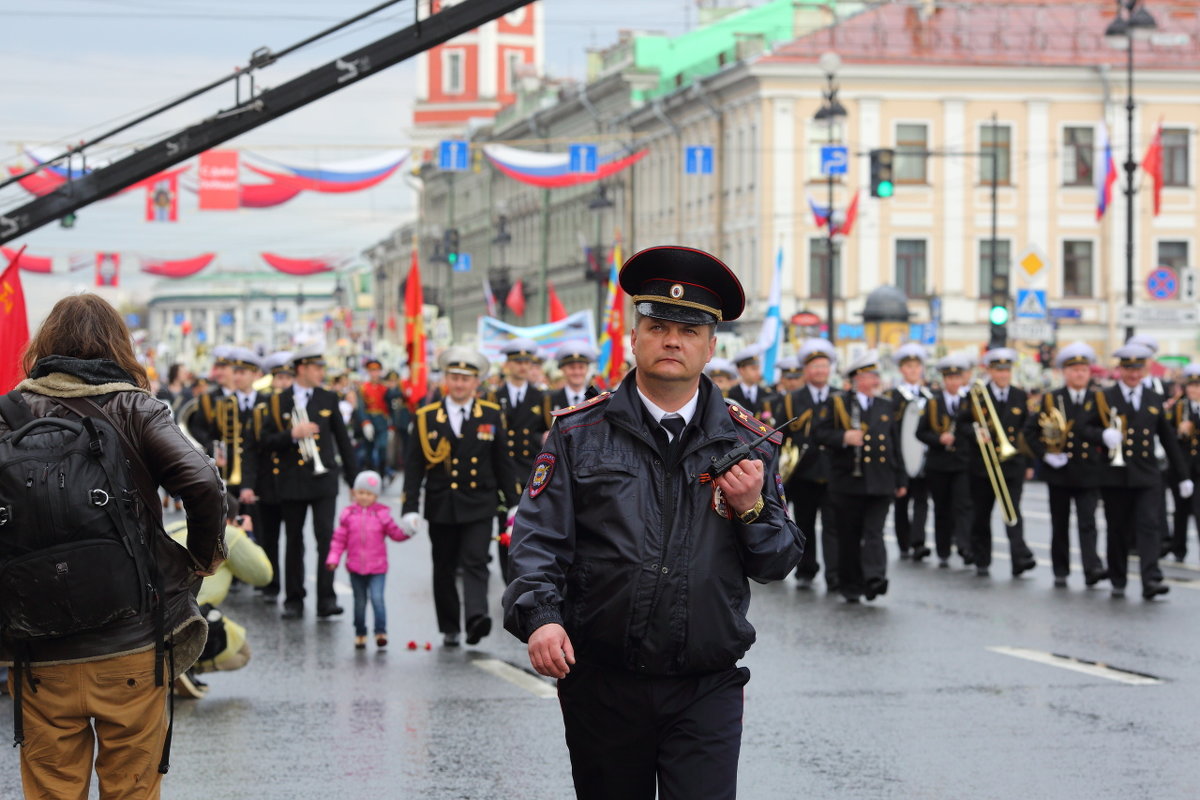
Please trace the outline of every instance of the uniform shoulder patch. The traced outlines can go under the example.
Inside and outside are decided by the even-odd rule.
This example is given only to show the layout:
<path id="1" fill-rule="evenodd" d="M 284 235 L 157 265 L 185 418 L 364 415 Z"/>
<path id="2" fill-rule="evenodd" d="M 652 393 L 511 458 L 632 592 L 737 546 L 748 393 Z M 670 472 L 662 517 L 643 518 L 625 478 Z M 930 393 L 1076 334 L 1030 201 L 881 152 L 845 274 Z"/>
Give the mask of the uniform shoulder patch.
<path id="1" fill-rule="evenodd" d="M 756 438 L 772 430 L 770 427 L 751 415 L 737 404 L 729 403 L 729 413 L 734 420 L 755 434 Z M 779 446 L 782 442 L 783 436 L 781 432 L 774 432 L 768 440 L 772 443 Z"/>
<path id="2" fill-rule="evenodd" d="M 552 412 L 552 417 L 562 417 L 599 404 L 612 398 L 613 392 L 606 391 L 578 405 L 566 407 Z"/>
<path id="3" fill-rule="evenodd" d="M 528 487 L 529 498 L 536 498 L 548 485 L 556 463 L 556 456 L 552 453 L 541 453 L 535 461 Z"/>

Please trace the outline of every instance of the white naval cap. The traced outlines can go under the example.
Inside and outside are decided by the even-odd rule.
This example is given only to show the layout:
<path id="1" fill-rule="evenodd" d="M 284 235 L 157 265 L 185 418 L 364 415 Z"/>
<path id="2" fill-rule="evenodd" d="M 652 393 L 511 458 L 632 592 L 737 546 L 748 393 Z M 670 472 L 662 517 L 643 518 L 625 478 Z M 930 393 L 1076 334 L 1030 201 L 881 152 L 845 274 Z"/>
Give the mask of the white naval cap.
<path id="1" fill-rule="evenodd" d="M 1001 347 L 987 351 L 982 357 L 982 363 L 987 367 L 992 368 L 1007 369 L 1012 367 L 1018 359 L 1018 354 L 1014 349 L 1006 347 Z"/>
<path id="2" fill-rule="evenodd" d="M 798 356 L 802 364 L 807 364 L 817 358 L 825 358 L 832 362 L 836 360 L 836 352 L 832 345 L 825 339 L 817 338 L 810 338 L 805 341 L 801 347 Z"/>
<path id="3" fill-rule="evenodd" d="M 734 379 L 737 375 L 737 370 L 735 365 L 731 361 L 721 358 L 713 358 L 704 366 L 704 373 L 710 377 L 716 374 L 721 374 Z"/>
<path id="4" fill-rule="evenodd" d="M 1158 340 L 1154 337 L 1147 334 L 1135 334 L 1126 341 L 1127 345 L 1131 344 L 1140 345 L 1150 350 L 1152 356 L 1157 354 L 1160 346 Z"/>
<path id="5" fill-rule="evenodd" d="M 461 374 L 475 376 L 486 376 L 490 369 L 490 364 L 485 356 L 472 348 L 464 346 L 452 346 L 443 351 L 438 360 L 439 369 L 443 372 L 449 374 Z"/>
<path id="6" fill-rule="evenodd" d="M 846 368 L 846 373 L 847 377 L 853 377 L 860 372 L 875 371 L 877 372 L 879 367 L 879 359 L 878 352 L 873 349 L 868 349 L 851 361 Z"/>
<path id="7" fill-rule="evenodd" d="M 923 364 L 928 360 L 928 353 L 924 346 L 916 342 L 908 342 L 896 349 L 892 355 L 893 360 L 897 364 L 901 364 L 910 359 L 915 359 L 919 361 Z"/>
<path id="8" fill-rule="evenodd" d="M 742 349 L 733 356 L 732 360 L 736 366 L 740 367 L 757 359 L 764 353 L 764 348 L 757 344 L 753 344 Z"/>
<path id="9" fill-rule="evenodd" d="M 1113 352 L 1113 357 L 1119 359 L 1119 366 L 1124 367 L 1137 368 L 1145 366 L 1145 362 L 1153 358 L 1154 352 L 1148 347 L 1139 343 L 1128 343 Z"/>
<path id="10" fill-rule="evenodd" d="M 1059 368 L 1083 364 L 1088 365 L 1095 364 L 1096 356 L 1094 349 L 1085 342 L 1077 341 L 1071 343 L 1060 349 L 1055 359 L 1055 366 Z"/>

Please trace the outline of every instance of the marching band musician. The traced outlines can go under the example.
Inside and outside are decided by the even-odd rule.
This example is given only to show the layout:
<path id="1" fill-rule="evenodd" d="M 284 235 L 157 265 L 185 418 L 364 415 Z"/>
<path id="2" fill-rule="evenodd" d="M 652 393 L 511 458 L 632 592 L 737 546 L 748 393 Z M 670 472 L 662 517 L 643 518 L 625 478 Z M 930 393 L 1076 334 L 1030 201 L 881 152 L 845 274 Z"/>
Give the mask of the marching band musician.
<path id="1" fill-rule="evenodd" d="M 292 351 L 280 351 L 269 355 L 263 361 L 263 370 L 271 376 L 272 384 L 269 390 L 259 393 L 254 418 L 254 427 L 256 444 L 257 478 L 254 488 L 257 498 L 258 519 L 254 521 L 253 537 L 262 548 L 272 566 L 271 581 L 259 588 L 265 602 L 276 603 L 280 592 L 279 545 L 282 522 L 282 508 L 279 498 L 278 476 L 279 472 L 279 456 L 263 445 L 263 435 L 271 415 L 270 397 L 290 391 L 293 379 Z"/>
<path id="2" fill-rule="evenodd" d="M 1070 570 L 1070 506 L 1074 500 L 1081 557 L 1086 585 L 1090 587 L 1107 578 L 1107 572 L 1097 550 L 1096 510 L 1100 492 L 1099 486 L 1105 463 L 1101 447 L 1103 427 L 1094 390 L 1089 388 L 1091 369 L 1096 359 L 1094 350 L 1084 342 L 1075 342 L 1059 350 L 1055 364 L 1063 373 L 1065 386 L 1043 395 L 1040 407 L 1029 414 L 1025 431 L 1026 441 L 1035 456 L 1047 465 L 1042 474 L 1048 487 L 1051 522 L 1051 560 L 1056 588 L 1065 588 Z M 1048 431 L 1055 439 L 1047 440 Z"/>
<path id="3" fill-rule="evenodd" d="M 1169 463 L 1162 445 L 1156 442 L 1154 450 L 1154 454 L 1160 473 L 1162 490 L 1155 495 L 1154 517 L 1161 544 L 1160 557 L 1170 551 L 1172 535 L 1167 513 L 1166 495 L 1170 491 L 1174 494 L 1172 477 Z M 1142 380 L 1143 387 L 1152 391 L 1164 399 L 1164 410 L 1169 410 L 1173 405 L 1174 386 L 1168 381 L 1164 382 L 1147 370 Z M 1160 347 L 1158 340 L 1151 335 L 1142 333 L 1131 336 L 1125 343 L 1140 345 L 1150 351 L 1150 361 L 1157 355 Z"/>
<path id="4" fill-rule="evenodd" d="M 797 356 L 788 356 L 781 359 L 776 363 L 781 375 L 776 394 L 782 398 L 804 387 L 804 377 L 803 368 Z"/>
<path id="5" fill-rule="evenodd" d="M 762 382 L 763 376 L 759 357 L 762 353 L 762 348 L 757 345 L 751 345 L 736 353 L 733 359 L 738 375 L 738 381 L 729 390 L 726 396 L 758 419 L 770 423 L 773 419 L 772 410 L 773 392 Z"/>
<path id="6" fill-rule="evenodd" d="M 226 481 L 228 493 L 239 502 L 239 513 L 250 515 L 252 522 L 251 530 L 257 531 L 260 523 L 256 505 L 259 461 L 254 430 L 254 409 L 258 402 L 258 393 L 253 385 L 261 374 L 261 362 L 254 351 L 241 347 L 233 347 L 229 352 L 232 393 L 217 402 L 217 425 L 225 454 L 222 474 Z"/>
<path id="7" fill-rule="evenodd" d="M 302 618 L 306 593 L 304 578 L 304 523 L 310 506 L 312 510 L 312 528 L 317 547 L 316 572 L 317 616 L 322 618 L 340 614 L 344 611 L 337 603 L 333 585 L 333 573 L 325 568 L 333 534 L 339 475 L 352 487 L 358 471 L 356 456 L 341 414 L 337 395 L 322 387 L 326 363 L 319 343 L 301 349 L 294 354 L 292 363 L 295 377 L 291 391 L 270 396 L 269 413 L 264 429 L 263 444 L 277 456 L 275 468 L 287 545 L 284 574 L 284 619 Z M 315 458 L 304 455 L 311 443 Z M 308 418 L 302 423 L 297 416 Z"/>
<path id="8" fill-rule="evenodd" d="M 731 361 L 721 358 L 713 358 L 705 366 L 703 372 L 711 379 L 721 392 L 723 397 L 728 397 L 729 390 L 735 385 L 737 378 L 737 369 Z"/>
<path id="9" fill-rule="evenodd" d="M 901 558 L 911 557 L 916 563 L 931 555 L 931 551 L 926 545 L 926 525 L 929 501 L 929 486 L 923 470 L 914 477 L 910 475 L 907 493 L 894 501 L 894 525 Z M 898 348 L 893 355 L 901 373 L 902 381 L 883 394 L 897 407 L 897 416 L 903 420 L 910 404 L 914 404 L 922 411 L 933 395 L 924 382 L 924 369 L 928 355 L 924 347 L 915 342 L 909 342 Z M 912 470 L 920 465 L 905 464 Z"/>
<path id="10" fill-rule="evenodd" d="M 224 345 L 218 345 L 213 348 L 212 353 L 214 360 L 210 374 L 213 386 L 199 398 L 198 408 L 200 413 L 191 415 L 188 421 L 189 432 L 197 442 L 201 443 L 209 456 L 214 456 L 212 446 L 219 435 L 216 431 L 217 413 L 216 401 L 229 396 L 233 392 L 230 354 L 232 347 Z"/>
<path id="11" fill-rule="evenodd" d="M 802 366 L 805 385 L 783 398 L 785 420 L 799 418 L 785 429 L 785 434 L 799 450 L 799 458 L 792 475 L 788 477 L 785 486 L 786 495 L 792 502 L 797 525 L 809 537 L 795 575 L 800 589 L 809 589 L 818 572 L 816 523 L 819 512 L 821 522 L 821 550 L 823 557 L 827 590 L 832 593 L 838 590 L 837 552 L 838 546 L 831 496 L 828 491 L 831 474 L 830 454 L 826 446 L 814 439 L 813 432 L 817 425 L 828 419 L 831 393 L 829 379 L 836 351 L 825 339 L 809 339 L 802 345 L 797 357 Z"/>
<path id="12" fill-rule="evenodd" d="M 942 375 L 942 391 L 930 398 L 918 424 L 917 438 L 928 446 L 925 468 L 926 480 L 934 507 L 934 541 L 940 568 L 948 568 L 952 547 L 956 548 L 965 565 L 973 564 L 970 542 L 970 489 L 968 477 L 968 462 L 969 450 L 965 443 L 973 436 L 973 431 L 962 423 L 961 408 L 968 402 L 963 389 L 973 366 L 965 357 L 950 355 L 938 361 L 935 367 Z"/>
<path id="13" fill-rule="evenodd" d="M 558 349 L 555 359 L 564 378 L 564 386 L 551 394 L 551 410 L 556 411 L 560 409 L 577 406 L 599 394 L 599 390 L 589 381 L 590 370 L 596 359 L 596 352 L 586 342 L 568 342 Z"/>
<path id="14" fill-rule="evenodd" d="M 1184 394 L 1174 405 L 1169 416 L 1178 436 L 1184 459 L 1190 467 L 1190 475 L 1200 475 L 1200 364 L 1188 364 L 1181 373 Z M 1173 475 L 1172 490 L 1175 496 L 1174 530 L 1169 550 L 1178 562 L 1184 561 L 1187 551 L 1188 528 L 1190 520 L 1197 519 L 1200 526 L 1200 509 L 1197 504 L 1200 499 L 1195 495 L 1185 499 L 1180 496 L 1176 485 L 1182 477 Z"/>
<path id="15" fill-rule="evenodd" d="M 887 593 L 887 556 L 883 538 L 883 528 L 892 499 L 905 495 L 908 478 L 898 444 L 899 421 L 895 405 L 886 398 L 877 396 L 880 384 L 877 353 L 868 350 L 848 366 L 847 375 L 853 385 L 851 391 L 833 395 L 831 413 L 816 424 L 815 439 L 831 449 L 832 476 L 830 485 L 833 499 L 834 521 L 839 540 L 838 559 L 839 590 L 848 603 L 857 603 L 862 595 L 869 601 Z"/>
<path id="16" fill-rule="evenodd" d="M 1169 592 L 1159 566 L 1161 537 L 1155 508 L 1163 493 L 1162 479 L 1154 452 L 1156 439 L 1162 446 L 1175 475 L 1185 476 L 1178 484 L 1180 496 L 1187 500 L 1193 494 L 1193 481 L 1163 407 L 1163 397 L 1144 385 L 1146 363 L 1154 354 L 1144 345 L 1128 344 L 1113 353 L 1119 360 L 1119 383 L 1104 390 L 1097 398 L 1104 430 L 1101 435 L 1111 457 L 1102 479 L 1101 490 L 1108 533 L 1107 538 L 1109 573 L 1114 598 L 1125 597 L 1128 553 L 1132 543 L 1136 547 L 1140 562 L 1143 598 L 1149 600 Z"/>
<path id="17" fill-rule="evenodd" d="M 982 389 L 987 392 L 998 417 L 997 426 L 1017 453 L 1001 463 L 1001 475 L 996 477 L 1007 487 L 1016 515 L 1016 524 L 1007 527 L 1013 576 L 1017 576 L 1036 567 L 1037 561 L 1024 539 L 1020 503 L 1027 467 L 1024 437 L 1025 422 L 1028 413 L 1027 396 L 1022 389 L 1011 385 L 1012 369 L 1017 357 L 1016 351 L 1007 347 L 988 350 L 982 360 L 990 379 Z M 970 397 L 960 408 L 960 420 L 965 419 L 969 429 L 978 423 L 979 436 L 969 436 L 967 442 L 972 510 L 971 549 L 978 577 L 988 577 L 992 554 L 991 515 L 997 498 L 988 474 L 984 456 L 978 438 L 991 442 L 995 428 L 987 416 L 986 406 L 981 403 L 983 413 L 977 413 Z"/>

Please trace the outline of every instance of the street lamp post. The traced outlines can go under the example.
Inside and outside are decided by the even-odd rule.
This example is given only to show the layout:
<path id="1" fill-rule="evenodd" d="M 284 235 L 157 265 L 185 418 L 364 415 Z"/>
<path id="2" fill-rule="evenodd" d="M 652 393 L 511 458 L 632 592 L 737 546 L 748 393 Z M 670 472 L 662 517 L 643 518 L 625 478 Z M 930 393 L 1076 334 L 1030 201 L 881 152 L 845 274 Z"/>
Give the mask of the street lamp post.
<path id="1" fill-rule="evenodd" d="M 511 286 L 507 256 L 508 247 L 512 241 L 512 236 L 508 229 L 508 216 L 503 214 L 498 217 L 497 224 L 497 232 L 492 241 L 493 245 L 499 249 L 499 265 L 489 270 L 489 283 L 495 299 L 496 311 L 501 321 L 504 321 L 507 296 Z"/>
<path id="2" fill-rule="evenodd" d="M 1134 210 L 1133 199 L 1136 193 L 1134 178 L 1138 165 L 1134 158 L 1134 40 L 1148 38 L 1158 25 L 1141 0 L 1117 0 L 1117 15 L 1105 30 L 1105 40 L 1114 47 L 1126 49 L 1127 58 L 1127 96 L 1126 103 L 1128 134 L 1127 155 L 1124 165 L 1127 180 L 1123 191 L 1126 201 L 1126 304 L 1132 309 L 1134 302 Z M 1125 330 L 1126 340 L 1134 335 L 1134 326 L 1128 325 Z"/>
<path id="3" fill-rule="evenodd" d="M 845 119 L 847 112 L 837 98 L 838 87 L 835 82 L 836 73 L 841 64 L 841 59 L 836 53 L 826 52 L 819 58 L 819 65 L 826 78 L 826 87 L 823 93 L 824 102 L 814 117 L 815 121 L 825 123 L 828 127 L 827 143 L 833 144 L 836 127 Z M 828 216 L 826 222 L 827 237 L 826 242 L 826 316 L 827 334 L 830 345 L 835 343 L 834 305 L 836 245 L 834 234 L 834 177 L 832 169 L 827 176 L 827 184 Z"/>
<path id="4" fill-rule="evenodd" d="M 589 209 L 596 213 L 596 240 L 597 244 L 593 252 L 594 264 L 588 263 L 586 276 L 596 282 L 597 289 L 596 296 L 596 331 L 600 330 L 602 325 L 605 311 L 603 307 L 609 272 L 605 269 L 603 229 L 603 222 L 605 210 L 613 207 L 614 203 L 607 195 L 607 188 L 602 184 L 597 184 L 596 192 L 588 204 Z"/>

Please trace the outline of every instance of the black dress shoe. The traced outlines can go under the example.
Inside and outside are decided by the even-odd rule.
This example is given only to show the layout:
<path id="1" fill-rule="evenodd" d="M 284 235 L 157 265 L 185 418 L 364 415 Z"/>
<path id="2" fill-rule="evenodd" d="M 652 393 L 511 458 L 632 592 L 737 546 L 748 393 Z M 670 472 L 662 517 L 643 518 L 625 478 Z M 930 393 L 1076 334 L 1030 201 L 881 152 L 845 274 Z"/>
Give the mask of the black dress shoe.
<path id="1" fill-rule="evenodd" d="M 976 577 L 989 577 L 990 574 L 989 567 L 980 565 L 977 565 L 975 571 Z"/>
<path id="2" fill-rule="evenodd" d="M 458 647 L 460 644 L 458 632 L 450 632 L 444 634 L 443 641 L 443 647 Z"/>
<path id="3" fill-rule="evenodd" d="M 1055 576 L 1054 580 L 1054 584 L 1055 588 L 1063 589 L 1068 587 L 1068 581 L 1066 576 Z"/>
<path id="4" fill-rule="evenodd" d="M 318 605 L 317 616 L 321 618 L 325 618 L 338 615 L 344 613 L 344 609 L 335 603 L 337 601 L 324 601 Z"/>
<path id="5" fill-rule="evenodd" d="M 1101 581 L 1109 579 L 1107 570 L 1100 570 L 1087 573 L 1085 576 L 1085 585 L 1089 587 L 1094 586 Z"/>
<path id="6" fill-rule="evenodd" d="M 273 604 L 278 603 L 279 591 L 264 590 L 262 593 L 261 597 L 264 603 Z"/>
<path id="7" fill-rule="evenodd" d="M 911 556 L 911 550 L 907 548 L 904 548 L 899 550 L 899 558 L 902 560 L 908 560 Z"/>
<path id="8" fill-rule="evenodd" d="M 303 604 L 296 602 L 285 602 L 281 616 L 284 619 L 300 619 L 303 615 Z"/>
<path id="9" fill-rule="evenodd" d="M 1151 581 L 1143 583 L 1142 594 L 1143 598 L 1148 600 L 1154 598 L 1159 595 L 1166 595 L 1171 589 L 1160 581 Z"/>
<path id="10" fill-rule="evenodd" d="M 928 557 L 932 554 L 931 549 L 925 546 L 919 546 L 914 548 L 912 554 L 912 558 L 914 562 L 919 562 Z"/>
<path id="11" fill-rule="evenodd" d="M 975 557 L 970 553 L 964 553 L 960 551 L 959 556 L 962 558 L 964 566 L 969 566 L 975 564 Z"/>
<path id="12" fill-rule="evenodd" d="M 796 580 L 797 588 L 803 590 L 811 590 L 813 585 L 813 578 L 806 576 L 798 576 Z"/>
<path id="13" fill-rule="evenodd" d="M 881 580 L 873 581 L 868 583 L 864 592 L 865 596 L 868 601 L 873 601 L 877 596 L 881 596 L 887 594 L 888 582 L 885 578 Z"/>
<path id="14" fill-rule="evenodd" d="M 1014 563 L 1012 569 L 1012 575 L 1016 577 L 1027 571 L 1029 571 L 1035 568 L 1037 564 L 1036 558 L 1030 556 Z"/>
<path id="15" fill-rule="evenodd" d="M 492 621 L 490 617 L 485 615 L 480 615 L 468 620 L 466 628 L 466 644 L 471 645 L 478 644 L 481 639 L 490 633 L 492 625 Z"/>
<path id="16" fill-rule="evenodd" d="M 844 599 L 846 603 L 851 604 L 860 604 L 860 599 L 859 595 L 851 594 L 843 594 Z"/>

